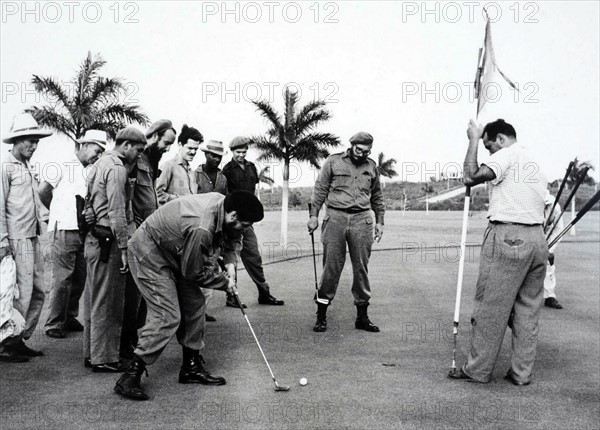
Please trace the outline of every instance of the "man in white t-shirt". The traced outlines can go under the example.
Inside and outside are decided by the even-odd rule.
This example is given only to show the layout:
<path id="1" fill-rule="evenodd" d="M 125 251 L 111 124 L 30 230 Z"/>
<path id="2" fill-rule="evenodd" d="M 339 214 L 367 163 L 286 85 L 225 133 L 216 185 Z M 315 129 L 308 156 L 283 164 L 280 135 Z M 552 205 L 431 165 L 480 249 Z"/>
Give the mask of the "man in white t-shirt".
<path id="1" fill-rule="evenodd" d="M 83 331 L 83 327 L 76 318 L 79 310 L 79 301 L 84 289 L 86 277 L 86 264 L 83 253 L 84 245 L 78 228 L 77 215 L 76 194 L 85 198 L 87 166 L 96 162 L 106 147 L 107 137 L 105 131 L 95 130 L 88 130 L 82 138 L 75 142 L 76 148 L 72 158 L 60 164 L 55 175 L 48 175 L 40 186 L 40 198 L 43 204 L 50 209 L 48 228 L 52 245 L 52 273 L 50 294 L 49 315 L 45 325 L 45 332 L 48 337 L 60 339 L 65 337 L 65 331 Z M 45 169 L 49 172 L 54 169 Z"/>
<path id="2" fill-rule="evenodd" d="M 547 307 L 557 309 L 562 309 L 563 307 L 556 298 L 555 289 L 556 285 L 555 270 L 555 256 L 554 252 L 558 243 L 549 248 L 549 255 L 544 283 L 544 305 Z M 545 233 L 549 232 L 555 222 L 556 217 L 560 216 L 561 208 L 559 204 L 557 203 L 551 215 L 549 212 L 554 204 L 555 198 L 548 191 L 545 200 L 545 218 L 548 219 Z M 557 225 L 548 241 L 550 243 L 564 228 L 564 222 L 562 216 L 558 221 Z"/>
<path id="3" fill-rule="evenodd" d="M 548 245 L 542 228 L 547 180 L 539 165 L 524 146 L 518 142 L 514 127 L 500 119 L 488 124 L 482 129 L 472 120 L 467 131 L 469 145 L 464 165 L 464 184 L 470 186 L 485 182 L 489 183 L 489 195 L 488 226 L 484 234 L 471 323 L 471 343 L 467 361 L 461 369 L 448 373 L 450 378 L 486 383 L 491 380 L 509 320 L 512 312 L 512 349 L 511 366 L 505 378 L 516 386 L 529 385 L 537 348 L 539 315 L 543 302 L 543 285 L 548 255 Z M 477 159 L 478 144 L 480 139 L 491 155 L 488 161 L 480 165 Z"/>

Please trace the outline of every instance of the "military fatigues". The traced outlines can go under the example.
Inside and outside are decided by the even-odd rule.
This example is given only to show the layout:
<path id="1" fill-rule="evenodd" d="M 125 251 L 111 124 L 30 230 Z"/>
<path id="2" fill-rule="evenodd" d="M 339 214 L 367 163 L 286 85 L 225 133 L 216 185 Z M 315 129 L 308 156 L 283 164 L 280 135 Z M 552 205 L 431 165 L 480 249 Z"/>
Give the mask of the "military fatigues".
<path id="1" fill-rule="evenodd" d="M 119 270 L 121 266 L 121 250 L 126 249 L 129 233 L 128 224 L 133 227 L 133 216 L 130 208 L 132 191 L 127 170 L 123 160 L 117 152 L 109 152 L 95 163 L 90 170 L 88 181 L 89 202 L 96 217 L 96 226 L 87 236 L 85 242 L 85 256 L 87 263 L 87 277 L 84 295 L 84 357 L 90 357 L 92 365 L 119 362 L 120 339 L 123 316 L 125 277 Z M 99 240 L 94 230 L 105 232 L 109 230 L 114 237 L 106 263 L 101 260 L 101 248 Z"/>
<path id="2" fill-rule="evenodd" d="M 129 243 L 129 256 L 132 274 L 148 306 L 147 322 L 140 331 L 139 341 L 135 353 L 147 364 L 154 363 L 175 333 L 181 346 L 200 351 L 204 345 L 203 341 L 206 303 L 200 288 L 225 289 L 228 284 L 227 277 L 220 270 L 217 260 L 224 249 L 225 264 L 236 263 L 236 251 L 241 245 L 240 241 L 227 238 L 222 229 L 225 215 L 223 195 L 216 193 L 185 196 L 166 204 L 149 217 L 135 233 Z"/>
<path id="3" fill-rule="evenodd" d="M 543 285 L 548 254 L 548 248 L 541 225 L 544 219 L 544 198 L 548 181 L 537 169 L 532 175 L 530 167 L 536 165 L 518 142 L 510 146 L 495 152 L 485 164 L 494 171 L 496 178 L 489 182 L 490 202 L 488 213 L 489 225 L 484 234 L 478 278 L 471 321 L 471 346 L 467 362 L 461 370 L 467 375 L 480 382 L 490 381 L 512 311 L 512 356 L 510 373 L 515 381 L 528 384 L 536 355 L 539 313 L 543 302 Z"/>
<path id="4" fill-rule="evenodd" d="M 323 220 L 321 238 L 323 245 L 323 270 L 318 295 L 331 301 L 335 296 L 341 274 L 345 263 L 347 242 L 353 269 L 353 279 L 352 292 L 356 306 L 368 303 L 371 295 L 368 273 L 368 266 L 373 240 L 373 218 L 370 210 L 375 211 L 375 222 L 383 224 L 385 207 L 378 172 L 375 162 L 369 158 L 357 166 L 352 163 L 348 150 L 344 153 L 334 154 L 326 160 L 316 181 L 311 199 L 312 203 L 311 216 L 317 216 L 323 204 L 327 203 L 327 212 Z"/>
<path id="5" fill-rule="evenodd" d="M 138 227 L 159 207 L 158 198 L 155 187 L 155 181 L 159 174 L 158 161 L 162 153 L 149 146 L 137 160 L 135 168 L 135 175 L 136 181 L 132 199 L 132 208 L 136 227 Z M 137 342 L 137 330 L 145 323 L 146 311 L 145 303 L 141 299 L 140 293 L 129 271 L 126 276 L 122 331 L 121 338 L 121 356 L 125 358 L 133 358 L 133 350 Z"/>
<path id="6" fill-rule="evenodd" d="M 268 297 L 270 293 L 269 286 L 265 278 L 258 242 L 253 226 L 250 226 L 243 229 L 243 244 L 240 256 L 245 268 L 249 275 L 256 285 L 260 296 Z M 256 186 L 259 182 L 259 176 L 255 164 L 246 160 L 244 162 L 243 167 L 233 159 L 223 167 L 222 173 L 227 179 L 227 188 L 229 193 L 236 191 L 247 191 L 254 194 Z"/>

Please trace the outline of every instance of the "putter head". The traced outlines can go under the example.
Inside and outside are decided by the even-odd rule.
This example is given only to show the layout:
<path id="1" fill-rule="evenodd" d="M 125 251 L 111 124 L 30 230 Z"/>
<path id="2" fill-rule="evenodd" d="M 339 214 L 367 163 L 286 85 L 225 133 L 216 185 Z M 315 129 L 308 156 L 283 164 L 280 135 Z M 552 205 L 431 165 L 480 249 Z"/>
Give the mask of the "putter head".
<path id="1" fill-rule="evenodd" d="M 326 305 L 328 306 L 329 304 L 329 300 L 327 299 L 321 298 L 317 298 L 316 301 L 321 304 Z"/>
<path id="2" fill-rule="evenodd" d="M 280 385 L 276 382 L 275 381 L 275 386 L 274 391 L 289 391 L 290 387 L 291 386 L 286 386 Z"/>

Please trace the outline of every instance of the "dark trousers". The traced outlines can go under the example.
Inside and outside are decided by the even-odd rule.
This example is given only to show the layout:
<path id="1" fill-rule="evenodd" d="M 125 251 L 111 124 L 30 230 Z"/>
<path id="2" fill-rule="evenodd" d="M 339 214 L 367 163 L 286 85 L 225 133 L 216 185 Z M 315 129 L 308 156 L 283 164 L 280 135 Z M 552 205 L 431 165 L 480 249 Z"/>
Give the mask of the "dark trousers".
<path id="1" fill-rule="evenodd" d="M 243 247 L 240 252 L 240 256 L 244 266 L 250 277 L 257 287 L 260 296 L 268 296 L 270 293 L 269 285 L 266 281 L 263 269 L 261 257 L 256 234 L 252 225 L 243 229 Z"/>
<path id="2" fill-rule="evenodd" d="M 74 319 L 78 316 L 79 308 L 79 302 L 84 290 L 86 278 L 86 263 L 84 257 L 84 245 L 78 230 L 55 230 L 52 234 L 52 271 L 49 306 L 49 314 L 45 326 L 45 330 L 56 329 L 62 330 L 64 324 L 70 319 Z"/>
<path id="3" fill-rule="evenodd" d="M 144 325 L 147 311 L 145 302 L 141 295 L 137 286 L 130 272 L 126 276 L 123 316 L 123 322 L 121 334 L 120 349 L 121 357 L 131 359 L 134 354 L 134 349 L 138 341 L 138 330 Z"/>

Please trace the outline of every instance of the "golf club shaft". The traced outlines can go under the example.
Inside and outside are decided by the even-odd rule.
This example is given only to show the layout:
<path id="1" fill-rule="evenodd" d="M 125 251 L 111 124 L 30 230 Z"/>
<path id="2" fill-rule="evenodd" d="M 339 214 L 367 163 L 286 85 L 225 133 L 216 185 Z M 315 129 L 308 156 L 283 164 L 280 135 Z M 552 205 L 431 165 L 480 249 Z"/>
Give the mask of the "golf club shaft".
<path id="1" fill-rule="evenodd" d="M 572 169 L 574 165 L 574 161 L 571 161 L 569 164 L 564 177 L 562 181 L 558 191 L 555 197 L 555 200 L 549 213 L 548 218 L 544 221 L 544 225 L 543 226 L 545 232 L 547 225 L 561 196 L 565 185 Z"/>
<path id="2" fill-rule="evenodd" d="M 550 248 L 556 244 L 571 228 L 573 226 L 600 200 L 600 191 L 598 191 L 584 206 L 577 214 L 575 218 L 549 243 L 548 247 Z"/>
<path id="3" fill-rule="evenodd" d="M 275 377 L 266 357 L 251 324 L 243 308 L 237 292 L 235 291 L 234 296 L 239 307 L 242 311 L 244 317 L 248 325 L 256 343 L 265 362 L 267 366 L 271 376 L 276 386 L 278 385 Z"/>
<path id="4" fill-rule="evenodd" d="M 316 298 L 317 303 L 326 304 L 324 305 L 329 305 L 329 301 L 326 299 L 320 299 L 318 293 L 318 281 L 316 261 L 316 255 L 314 237 L 314 231 L 313 231 L 311 232 L 310 233 L 311 239 L 312 251 L 314 271 Z M 312 207 L 311 203 L 308 203 L 309 213 L 309 215 Z"/>
<path id="5" fill-rule="evenodd" d="M 563 207 L 561 212 L 557 218 L 556 218 L 550 231 L 545 238 L 548 240 L 557 226 L 559 221 L 562 217 L 567 208 L 585 177 L 589 168 L 585 168 L 577 179 L 577 181 L 565 203 L 564 207 Z"/>
<path id="6" fill-rule="evenodd" d="M 463 218 L 460 248 L 460 256 L 458 274 L 455 306 L 454 319 L 455 324 L 458 324 L 459 320 L 459 316 L 464 269 L 464 264 L 466 245 L 466 241 L 468 226 L 468 216 L 470 204 L 470 194 L 471 188 L 467 185 L 465 193 L 465 198 L 463 212 Z"/>

